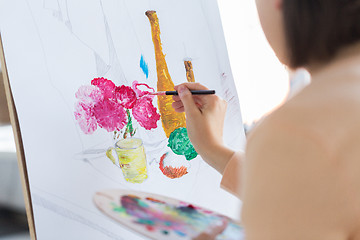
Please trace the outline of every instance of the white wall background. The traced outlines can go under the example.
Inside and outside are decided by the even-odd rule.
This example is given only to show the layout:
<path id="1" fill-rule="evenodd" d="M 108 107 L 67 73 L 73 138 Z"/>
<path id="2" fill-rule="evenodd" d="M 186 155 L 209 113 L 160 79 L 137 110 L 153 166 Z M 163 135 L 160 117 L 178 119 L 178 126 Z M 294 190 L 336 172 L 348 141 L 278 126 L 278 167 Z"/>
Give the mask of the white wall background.
<path id="1" fill-rule="evenodd" d="M 244 123 L 249 123 L 260 118 L 266 113 L 270 111 L 277 106 L 283 101 L 287 94 L 289 86 L 288 75 L 284 67 L 277 59 L 274 53 L 266 40 L 261 28 L 258 18 L 255 2 L 255 0 L 218 0 L 227 45 L 233 74 L 238 92 Z"/>

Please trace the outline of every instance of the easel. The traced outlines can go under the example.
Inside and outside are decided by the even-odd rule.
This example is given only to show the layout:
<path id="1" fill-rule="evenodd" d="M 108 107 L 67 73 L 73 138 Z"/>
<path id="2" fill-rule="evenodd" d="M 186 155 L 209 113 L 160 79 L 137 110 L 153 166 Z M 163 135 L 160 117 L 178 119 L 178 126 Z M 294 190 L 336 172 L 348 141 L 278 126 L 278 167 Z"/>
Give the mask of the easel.
<path id="1" fill-rule="evenodd" d="M 21 133 L 16 109 L 13 98 L 8 75 L 7 70 L 4 52 L 2 41 L 0 36 L 0 57 L 3 75 L 3 77 L 8 107 L 10 115 L 10 119 L 13 130 L 16 146 L 17 157 L 21 180 L 24 198 L 27 216 L 29 228 L 31 239 L 36 240 L 36 235 L 35 228 L 31 198 L 27 170 L 24 151 Z"/>

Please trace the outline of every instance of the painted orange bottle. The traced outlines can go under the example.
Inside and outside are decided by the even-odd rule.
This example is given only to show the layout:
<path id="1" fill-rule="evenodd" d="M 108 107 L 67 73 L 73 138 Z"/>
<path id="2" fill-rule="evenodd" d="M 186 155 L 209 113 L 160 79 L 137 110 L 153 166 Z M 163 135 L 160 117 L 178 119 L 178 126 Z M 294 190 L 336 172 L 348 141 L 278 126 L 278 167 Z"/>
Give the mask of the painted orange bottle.
<path id="1" fill-rule="evenodd" d="M 146 15 L 149 19 L 151 27 L 153 44 L 154 44 L 156 62 L 157 74 L 158 81 L 157 82 L 157 91 L 168 91 L 174 89 L 174 84 L 169 73 L 168 67 L 165 58 L 162 47 L 160 36 L 160 31 L 159 20 L 156 11 L 147 11 Z M 158 96 L 158 105 L 161 116 L 162 124 L 164 130 L 167 137 L 168 138 L 173 131 L 181 127 L 186 127 L 185 113 L 178 113 L 173 109 L 172 104 L 173 101 L 171 97 L 167 96 Z"/>

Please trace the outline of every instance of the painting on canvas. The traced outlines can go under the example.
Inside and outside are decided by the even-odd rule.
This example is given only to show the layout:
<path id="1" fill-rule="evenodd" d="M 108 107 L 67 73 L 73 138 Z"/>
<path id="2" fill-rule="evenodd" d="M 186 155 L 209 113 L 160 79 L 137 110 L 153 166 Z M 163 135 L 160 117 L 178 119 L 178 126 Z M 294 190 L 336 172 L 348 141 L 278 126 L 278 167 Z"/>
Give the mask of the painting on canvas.
<path id="1" fill-rule="evenodd" d="M 59 0 L 15 0 L 11 1 L 0 1 L 0 27 L 8 73 L 23 140 L 37 235 L 38 239 L 62 239 L 66 237 L 93 239 L 139 239 L 143 238 L 124 226 L 119 225 L 98 210 L 93 201 L 94 194 L 107 189 L 129 190 L 156 194 L 192 203 L 232 218 L 238 218 L 239 201 L 233 196 L 220 188 L 221 175 L 205 163 L 197 153 L 188 138 L 185 113 L 176 113 L 171 106 L 172 96 L 154 96 L 152 92 L 172 90 L 175 85 L 185 82 L 197 82 L 207 86 L 228 102 L 224 131 L 224 143 L 235 150 L 243 149 L 245 140 L 238 98 L 229 62 L 216 0 L 100 0 L 75 1 Z"/>

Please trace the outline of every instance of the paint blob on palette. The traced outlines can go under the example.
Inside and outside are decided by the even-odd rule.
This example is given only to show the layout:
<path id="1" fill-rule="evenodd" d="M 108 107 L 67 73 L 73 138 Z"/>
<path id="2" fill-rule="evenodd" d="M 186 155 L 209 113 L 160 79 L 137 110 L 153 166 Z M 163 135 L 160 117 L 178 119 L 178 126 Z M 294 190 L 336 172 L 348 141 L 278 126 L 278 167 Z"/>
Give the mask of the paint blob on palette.
<path id="1" fill-rule="evenodd" d="M 125 227 L 130 229 L 144 236 L 159 240 L 164 239 L 173 239 L 178 240 L 191 239 L 207 229 L 212 224 L 226 220 L 228 224 L 224 232 L 215 239 L 222 239 L 243 240 L 244 236 L 242 227 L 229 218 L 206 209 L 181 201 L 149 193 L 124 190 L 106 190 L 95 194 L 94 199 L 95 204 L 103 213 L 120 223 Z"/>

